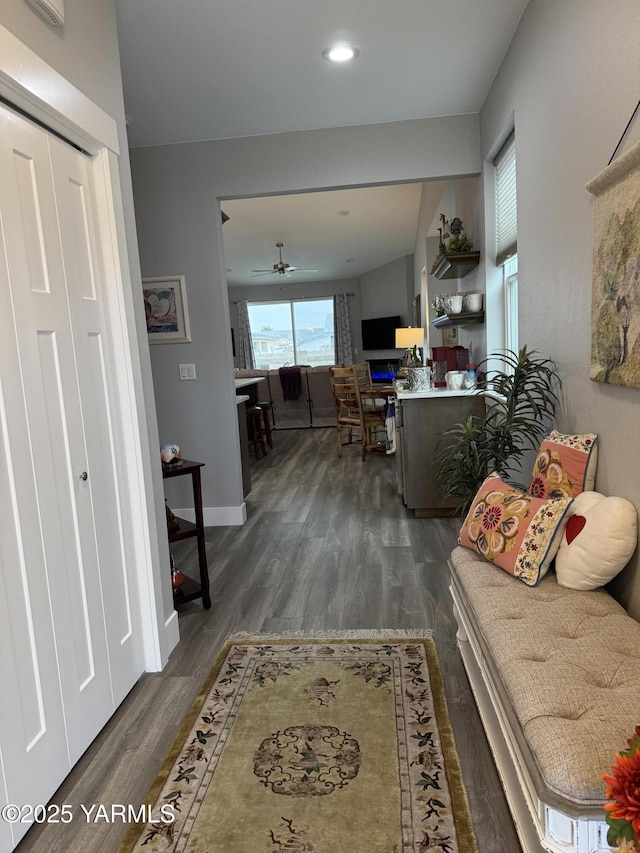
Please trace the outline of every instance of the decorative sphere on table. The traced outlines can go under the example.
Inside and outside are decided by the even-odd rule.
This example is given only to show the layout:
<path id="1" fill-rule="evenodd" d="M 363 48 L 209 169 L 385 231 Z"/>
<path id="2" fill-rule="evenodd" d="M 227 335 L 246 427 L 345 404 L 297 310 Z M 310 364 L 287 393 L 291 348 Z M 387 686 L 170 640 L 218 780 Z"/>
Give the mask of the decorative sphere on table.
<path id="1" fill-rule="evenodd" d="M 161 446 L 160 451 L 161 459 L 164 464 L 176 464 L 182 461 L 181 451 L 178 445 L 174 443 L 166 443 Z"/>

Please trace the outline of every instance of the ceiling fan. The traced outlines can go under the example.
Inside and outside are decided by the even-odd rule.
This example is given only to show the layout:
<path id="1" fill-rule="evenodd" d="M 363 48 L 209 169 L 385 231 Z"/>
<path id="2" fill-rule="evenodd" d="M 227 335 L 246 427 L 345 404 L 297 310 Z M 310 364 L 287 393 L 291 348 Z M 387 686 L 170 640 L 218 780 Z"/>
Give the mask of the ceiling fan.
<path id="1" fill-rule="evenodd" d="M 282 250 L 284 245 L 281 241 L 276 244 L 279 254 L 279 261 L 270 270 L 264 269 L 253 269 L 251 272 L 257 274 L 250 277 L 258 277 L 260 276 L 276 274 L 288 276 L 294 271 L 313 272 L 318 272 L 314 269 L 297 268 L 283 261 L 282 254 Z"/>

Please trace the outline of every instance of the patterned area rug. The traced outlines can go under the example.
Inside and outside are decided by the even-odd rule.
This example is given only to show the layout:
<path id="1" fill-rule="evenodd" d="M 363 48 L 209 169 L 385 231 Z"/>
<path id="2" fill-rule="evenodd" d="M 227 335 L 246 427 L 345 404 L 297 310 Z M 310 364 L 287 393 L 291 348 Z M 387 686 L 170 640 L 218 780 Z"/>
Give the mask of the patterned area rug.
<path id="1" fill-rule="evenodd" d="M 464 853 L 477 851 L 448 715 L 433 639 L 416 637 L 376 638 L 358 633 L 357 638 L 234 639 L 226 643 L 203 693 L 198 698 L 148 799 L 154 804 L 149 824 L 133 827 L 120 851 L 186 851 L 193 853 Z"/>

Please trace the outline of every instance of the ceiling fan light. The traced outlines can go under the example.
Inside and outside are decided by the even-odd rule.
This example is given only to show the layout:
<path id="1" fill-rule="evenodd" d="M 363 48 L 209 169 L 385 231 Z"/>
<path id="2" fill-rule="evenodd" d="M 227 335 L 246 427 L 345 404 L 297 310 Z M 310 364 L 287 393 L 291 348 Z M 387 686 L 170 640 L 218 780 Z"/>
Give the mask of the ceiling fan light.
<path id="1" fill-rule="evenodd" d="M 359 50 L 351 45 L 347 44 L 338 44 L 324 50 L 322 53 L 323 58 L 328 61 L 336 63 L 346 62 L 356 58 L 359 54 Z"/>

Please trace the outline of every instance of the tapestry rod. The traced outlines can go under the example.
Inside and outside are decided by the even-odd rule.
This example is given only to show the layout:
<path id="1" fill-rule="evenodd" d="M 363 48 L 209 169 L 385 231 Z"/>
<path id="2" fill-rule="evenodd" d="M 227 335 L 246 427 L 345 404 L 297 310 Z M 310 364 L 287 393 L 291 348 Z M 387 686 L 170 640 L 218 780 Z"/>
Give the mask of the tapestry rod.
<path id="1" fill-rule="evenodd" d="M 607 165 L 611 164 L 631 125 L 640 107 L 640 99 L 630 118 L 610 159 Z"/>

